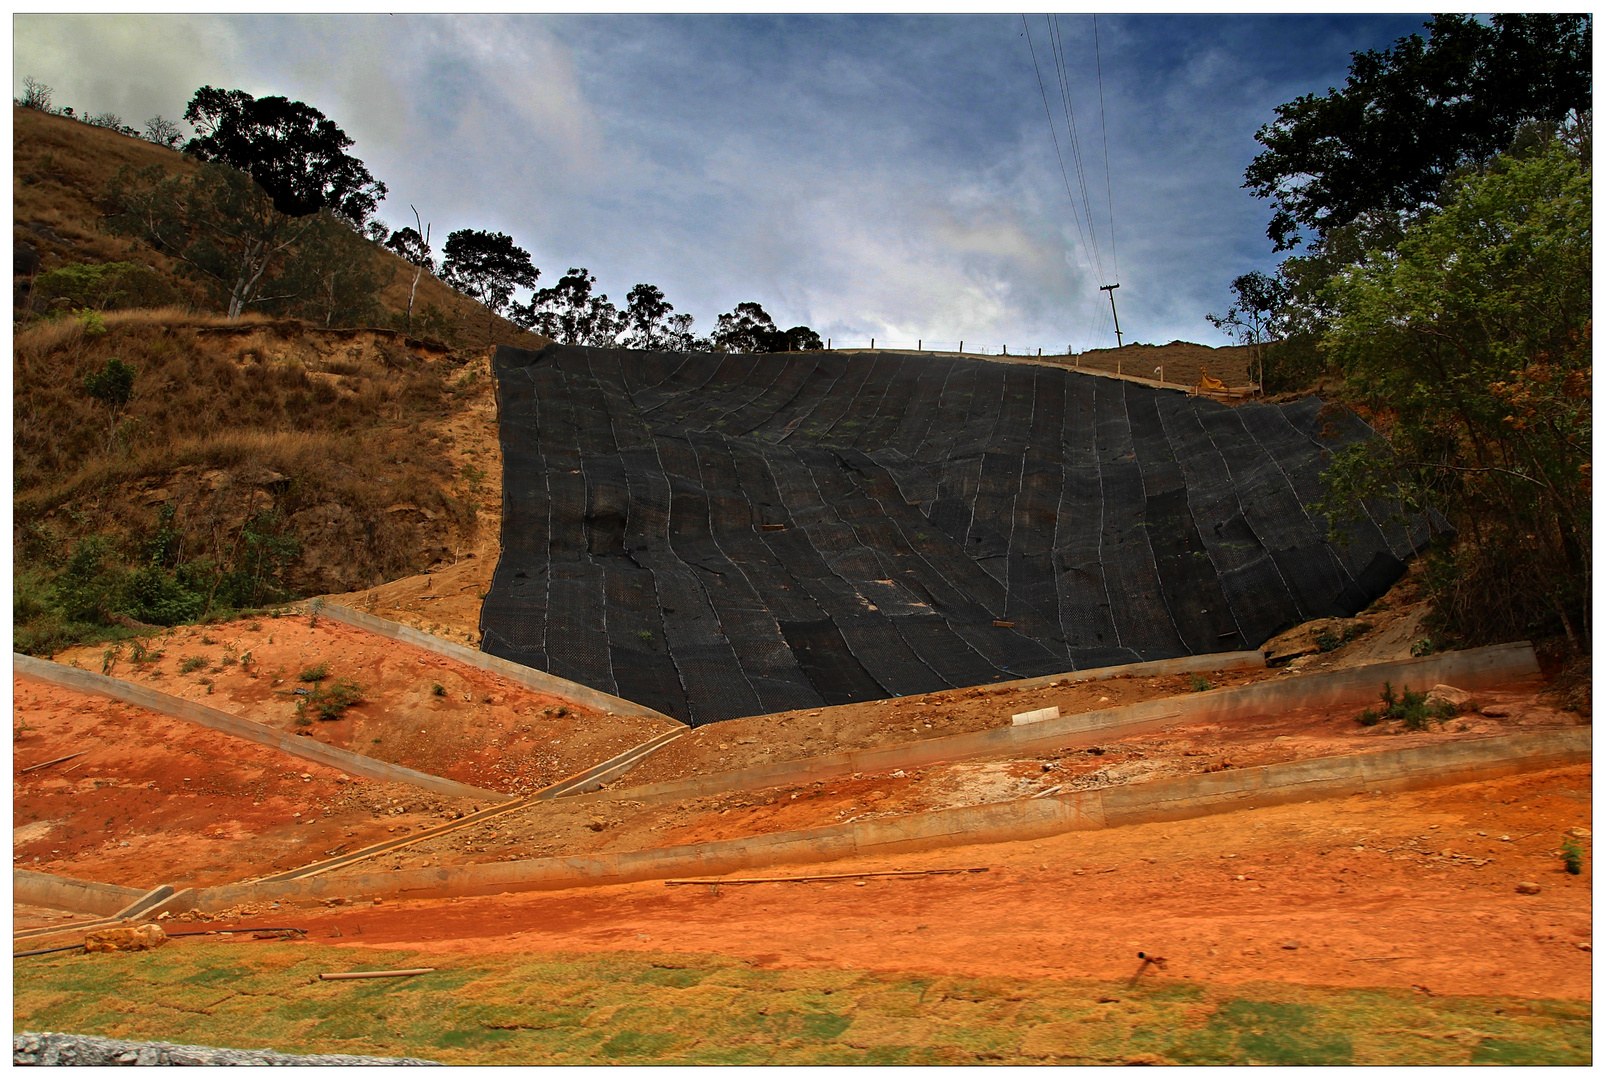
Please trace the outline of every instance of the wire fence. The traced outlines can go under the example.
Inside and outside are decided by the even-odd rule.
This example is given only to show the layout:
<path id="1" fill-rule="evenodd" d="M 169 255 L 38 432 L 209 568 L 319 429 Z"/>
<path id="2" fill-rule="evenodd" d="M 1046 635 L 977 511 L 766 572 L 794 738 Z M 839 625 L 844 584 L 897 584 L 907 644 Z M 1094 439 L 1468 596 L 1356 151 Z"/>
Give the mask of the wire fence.
<path id="1" fill-rule="evenodd" d="M 921 339 L 903 340 L 874 337 L 870 338 L 826 338 L 826 348 L 834 350 L 880 350 L 999 356 L 1074 356 L 1078 352 L 1070 345 L 1046 348 L 1039 346 L 1012 346 L 1006 343 L 992 343 L 969 340 L 946 340 Z"/>

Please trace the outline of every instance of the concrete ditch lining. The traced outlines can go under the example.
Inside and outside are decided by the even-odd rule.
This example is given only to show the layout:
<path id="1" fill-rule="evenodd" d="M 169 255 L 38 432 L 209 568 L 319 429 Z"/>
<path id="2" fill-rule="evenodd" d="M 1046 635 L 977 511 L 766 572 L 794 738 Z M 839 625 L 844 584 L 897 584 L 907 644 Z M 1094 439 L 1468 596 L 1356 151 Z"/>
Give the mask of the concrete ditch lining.
<path id="1" fill-rule="evenodd" d="M 408 836 L 394 839 L 257 880 L 267 882 L 301 879 L 336 870 L 355 863 L 461 830 L 530 806 L 538 802 L 551 800 L 575 791 L 586 791 L 633 767 L 660 747 L 680 737 L 684 732 L 678 730 L 663 733 L 608 760 L 538 791 L 527 798 L 499 805 L 467 815 L 450 823 Z"/>
<path id="2" fill-rule="evenodd" d="M 123 886 L 13 868 L 13 903 L 53 908 L 77 913 L 113 916 L 150 893 L 149 889 Z"/>
<path id="3" fill-rule="evenodd" d="M 385 895 L 420 898 L 559 889 L 686 876 L 704 876 L 795 863 L 821 863 L 862 855 L 885 855 L 964 845 L 1035 839 L 1066 832 L 1171 820 L 1376 791 L 1391 792 L 1464 783 L 1591 761 L 1591 733 L 1577 729 L 1470 740 L 1368 754 L 1300 761 L 1037 798 L 926 812 L 893 819 L 867 819 L 839 825 L 653 850 L 538 859 L 478 866 L 445 867 L 351 875 L 269 884 L 250 883 L 185 891 L 171 899 L 169 910 L 219 911 L 242 903 L 311 901 L 329 897 Z"/>
<path id="4" fill-rule="evenodd" d="M 285 733 L 261 723 L 122 680 L 14 652 L 14 673 L 77 691 L 111 698 L 279 750 L 285 754 L 375 780 L 408 784 L 443 795 L 501 802 L 513 800 L 514 796 L 467 785 Z"/>
<path id="5" fill-rule="evenodd" d="M 527 687 L 619 715 L 662 720 L 683 729 L 687 726 L 680 721 L 650 708 L 494 655 L 465 647 L 396 622 L 345 606 L 325 603 L 317 609 L 317 615 L 393 640 L 408 644 L 496 674 Z"/>
<path id="6" fill-rule="evenodd" d="M 708 776 L 600 792 L 575 798 L 653 803 L 878 771 L 918 768 L 942 762 L 1006 753 L 1034 751 L 1138 734 L 1189 723 L 1218 723 L 1295 709 L 1373 701 L 1385 681 L 1425 689 L 1443 682 L 1472 691 L 1538 676 L 1539 668 L 1530 642 L 1519 642 L 1407 660 L 1288 678 L 1071 715 L 1026 725 L 1001 727 L 958 735 L 764 765 Z"/>

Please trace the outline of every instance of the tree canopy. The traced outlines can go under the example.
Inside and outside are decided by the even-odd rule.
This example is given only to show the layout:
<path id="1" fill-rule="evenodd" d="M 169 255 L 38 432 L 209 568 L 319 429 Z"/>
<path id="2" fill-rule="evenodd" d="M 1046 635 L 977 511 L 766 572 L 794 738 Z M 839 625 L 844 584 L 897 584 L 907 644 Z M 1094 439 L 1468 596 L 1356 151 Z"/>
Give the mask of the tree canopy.
<path id="1" fill-rule="evenodd" d="M 1449 623 L 1475 642 L 1541 635 L 1557 624 L 1581 649 L 1588 649 L 1590 580 L 1591 179 L 1572 149 L 1556 140 L 1540 153 L 1499 159 L 1484 173 L 1457 181 L 1444 210 L 1407 230 L 1395 251 L 1372 253 L 1332 282 L 1336 317 L 1325 347 L 1348 381 L 1348 392 L 1384 438 L 1341 451 L 1326 477 L 1331 493 L 1325 509 L 1340 519 L 1367 498 L 1392 500 L 1404 514 L 1434 506 L 1451 519 L 1467 542 L 1442 555 L 1429 582 Z"/>
<path id="2" fill-rule="evenodd" d="M 757 302 L 745 302 L 737 305 L 733 311 L 720 316 L 710 340 L 714 346 L 728 352 L 757 353 L 818 350 L 824 347 L 818 334 L 808 327 L 800 325 L 783 331 L 778 328 L 769 314 Z"/>
<path id="3" fill-rule="evenodd" d="M 270 195 L 275 210 L 290 217 L 305 217 L 325 208 L 359 226 L 367 220 L 387 191 L 361 161 L 345 152 L 354 143 L 336 124 L 311 105 L 276 96 L 257 99 L 242 90 L 222 90 L 205 85 L 196 91 L 183 116 L 199 133 L 185 145 L 185 152 L 204 161 L 224 164 L 248 174 Z"/>
<path id="4" fill-rule="evenodd" d="M 464 229 L 450 233 L 443 248 L 444 258 L 441 269 L 442 280 L 482 303 L 493 316 L 507 307 L 516 288 L 534 288 L 539 275 L 527 251 L 515 245 L 511 237 L 503 233 Z"/>
<path id="5" fill-rule="evenodd" d="M 597 279 L 585 268 L 571 268 L 555 285 L 536 291 L 528 305 L 515 305 L 511 317 L 518 324 L 564 344 L 606 347 L 613 345 L 623 325 L 618 311 L 606 295 L 592 292 Z"/>
<path id="6" fill-rule="evenodd" d="M 1403 227 L 1419 209 L 1438 203 L 1447 181 L 1465 166 L 1483 163 L 1509 147 L 1524 125 L 1536 121 L 1551 126 L 1591 110 L 1591 18 L 1587 15 L 1495 15 L 1487 24 L 1465 15 L 1438 15 L 1428 25 L 1429 39 L 1414 34 L 1398 40 L 1392 49 L 1354 54 L 1345 86 L 1322 95 L 1307 94 L 1276 109 L 1276 120 L 1257 131 L 1256 138 L 1265 148 L 1246 169 L 1244 186 L 1272 203 L 1274 212 L 1266 232 L 1280 252 L 1299 245 L 1308 229 L 1319 237 L 1369 216 L 1386 226 Z"/>

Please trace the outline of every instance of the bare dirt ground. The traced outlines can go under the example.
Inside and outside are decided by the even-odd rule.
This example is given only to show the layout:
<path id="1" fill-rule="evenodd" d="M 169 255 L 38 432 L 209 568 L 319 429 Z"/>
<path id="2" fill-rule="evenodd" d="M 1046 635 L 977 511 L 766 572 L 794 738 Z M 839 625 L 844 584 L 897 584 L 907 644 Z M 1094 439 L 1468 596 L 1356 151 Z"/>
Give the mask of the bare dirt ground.
<path id="1" fill-rule="evenodd" d="M 469 547 L 445 553 L 425 574 L 401 578 L 370 589 L 325 597 L 328 601 L 355 608 L 454 641 L 477 646 L 480 640 L 479 620 L 481 604 L 490 586 L 500 552 L 502 469 L 494 393 L 488 389 L 473 399 L 469 407 L 442 417 L 440 429 L 456 471 L 464 477 L 462 494 L 476 506 L 478 528 Z M 489 353 L 474 362 L 474 368 L 490 386 Z"/>
<path id="2" fill-rule="evenodd" d="M 1244 723 L 1185 726 L 1096 745 L 939 764 L 916 770 L 891 769 L 838 778 L 664 801 L 631 800 L 629 790 L 598 801 L 542 803 L 388 855 L 382 865 L 401 869 L 612 851 L 631 851 L 834 825 L 866 818 L 892 818 L 921 812 L 1150 781 L 1177 776 L 1321 757 L 1373 752 L 1523 731 L 1554 730 L 1580 724 L 1578 715 L 1548 707 L 1537 699 L 1538 682 L 1480 693 L 1463 716 L 1412 732 L 1400 720 L 1365 728 L 1355 721 L 1356 708 L 1297 710 Z M 640 780 L 634 771 L 614 786 L 628 789 Z M 1506 715 L 1490 718 L 1476 711 L 1485 706 Z"/>
<path id="3" fill-rule="evenodd" d="M 182 627 L 147 642 L 162 658 L 136 664 L 131 649 L 112 659 L 109 674 L 340 748 L 490 790 L 519 794 L 539 789 L 607 759 L 673 726 L 668 721 L 616 716 L 521 686 L 490 672 L 329 620 L 289 614 L 196 627 Z M 314 686 L 329 686 L 341 678 L 357 682 L 364 698 L 337 720 L 298 721 L 298 703 Z M 106 666 L 106 650 L 91 646 L 57 654 L 56 661 L 98 672 Z M 316 683 L 300 677 L 321 664 L 328 676 Z"/>
<path id="4" fill-rule="evenodd" d="M 192 724 L 111 700 L 16 677 L 14 681 L 13 852 L 14 867 L 146 889 L 163 883 L 218 884 L 264 875 L 326 856 L 329 851 L 388 840 L 398 827 L 426 827 L 474 806 L 470 800 L 444 798 L 406 785 L 360 779 Z M 25 768 L 81 751 L 81 757 L 24 773 Z M 29 925 L 18 913 L 17 926 Z"/>
<path id="5" fill-rule="evenodd" d="M 668 887 L 652 883 L 447 900 L 383 901 L 354 896 L 345 907 L 298 909 L 293 917 L 314 939 L 351 948 L 409 948 L 443 954 L 661 952 L 727 954 L 766 968 L 850 968 L 979 976 L 1129 979 L 1138 967 L 1138 950 L 1166 958 L 1142 978 L 1229 984 L 1269 981 L 1334 986 L 1415 987 L 1421 994 L 1591 998 L 1591 859 L 1581 877 L 1566 874 L 1555 852 L 1569 831 L 1589 851 L 1592 770 L 1572 767 L 1387 797 L 1363 796 L 1021 842 L 781 869 L 747 876 L 779 877 L 986 866 L 987 873 L 788 884 Z M 1520 882 L 1538 883 L 1539 894 L 1517 893 Z M 252 925 L 235 919 L 205 925 Z"/>

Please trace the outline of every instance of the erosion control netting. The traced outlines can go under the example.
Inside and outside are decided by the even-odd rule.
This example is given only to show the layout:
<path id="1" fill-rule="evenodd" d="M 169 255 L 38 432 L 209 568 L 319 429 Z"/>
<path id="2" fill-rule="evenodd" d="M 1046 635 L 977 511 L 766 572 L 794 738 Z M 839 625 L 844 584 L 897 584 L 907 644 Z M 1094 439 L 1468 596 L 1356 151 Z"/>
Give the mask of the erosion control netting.
<path id="1" fill-rule="evenodd" d="M 485 651 L 652 707 L 691 724 L 1183 655 L 1249 649 L 1298 621 L 1353 614 L 1387 590 L 1428 535 L 1426 522 L 1409 530 L 1378 513 L 1330 545 L 1326 522 L 1306 509 L 1321 493 L 1320 472 L 1331 449 L 1372 435 L 1354 415 L 1316 402 L 1232 407 L 1204 398 L 1056 368 L 911 354 L 687 355 L 555 346 L 536 352 L 500 347 L 496 355 L 504 468 L 503 554 L 481 616 Z"/>

